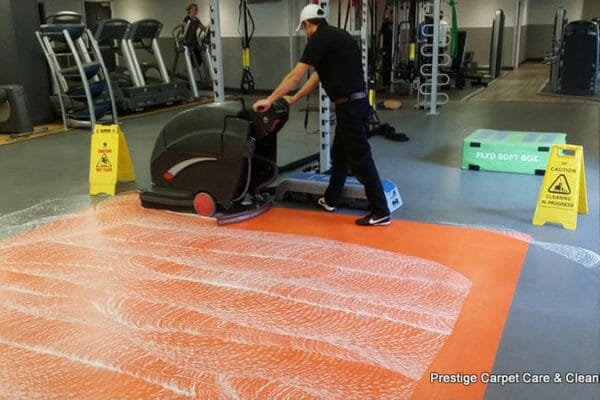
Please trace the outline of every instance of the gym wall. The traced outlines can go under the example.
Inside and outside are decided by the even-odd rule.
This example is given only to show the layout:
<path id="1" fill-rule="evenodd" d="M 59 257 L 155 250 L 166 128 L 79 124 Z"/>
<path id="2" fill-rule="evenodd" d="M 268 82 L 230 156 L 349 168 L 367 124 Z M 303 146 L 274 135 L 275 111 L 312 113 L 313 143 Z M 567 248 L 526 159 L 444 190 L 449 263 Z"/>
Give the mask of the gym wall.
<path id="1" fill-rule="evenodd" d="M 515 43 L 514 39 L 516 18 L 516 0 L 461 0 L 457 2 L 457 11 L 458 15 L 459 29 L 467 32 L 467 51 L 474 51 L 474 59 L 480 67 L 487 67 L 489 64 L 490 50 L 490 44 L 492 32 L 492 25 L 496 10 L 501 9 L 505 12 L 505 25 L 503 39 L 503 53 L 502 57 L 503 67 L 514 67 L 513 54 L 515 50 Z M 451 23 L 451 14 L 447 2 L 442 2 L 445 16 L 445 20 Z"/>
<path id="2" fill-rule="evenodd" d="M 524 28 L 525 34 L 527 38 L 526 47 L 526 59 L 538 60 L 544 58 L 546 52 L 551 49 L 555 14 L 558 7 L 562 6 L 566 8 L 569 21 L 575 21 L 583 18 L 583 14 L 584 0 L 529 0 L 529 4 L 527 18 L 527 24 Z M 586 2 L 600 4 L 600 0 L 585 0 Z"/>
<path id="3" fill-rule="evenodd" d="M 598 0 L 584 0 L 584 4 L 583 8 L 582 17 L 585 19 L 600 18 L 600 1 Z"/>
<path id="4" fill-rule="evenodd" d="M 553 34 L 554 17 L 558 6 L 566 7 L 570 21 L 593 18 L 594 14 L 600 15 L 600 0 L 522 0 L 523 4 L 518 52 L 518 59 L 519 63 L 529 60 L 536 60 L 543 59 L 546 52 L 550 49 Z M 480 0 L 460 0 L 457 6 L 460 28 L 466 30 L 468 35 L 468 50 L 475 52 L 475 59 L 481 67 L 488 64 L 489 54 L 489 43 L 491 32 L 491 23 L 495 9 L 502 8 L 506 16 L 503 51 L 503 66 L 514 66 L 513 55 L 515 44 L 515 28 L 517 4 L 517 0 L 490 0 L 484 2 Z"/>
<path id="5" fill-rule="evenodd" d="M 489 50 L 494 12 L 500 8 L 504 10 L 506 17 L 503 48 L 503 67 L 514 67 L 514 52 L 518 50 L 518 61 L 541 58 L 550 47 L 554 14 L 559 5 L 567 6 L 570 20 L 581 18 L 585 2 L 586 13 L 595 13 L 594 9 L 600 7 L 600 0 L 520 0 L 525 3 L 522 12 L 521 31 L 518 49 L 515 40 L 516 9 L 518 0 L 460 0 L 457 5 L 459 28 L 468 32 L 468 50 L 475 52 L 475 59 L 482 68 L 489 64 Z M 256 23 L 256 31 L 251 46 L 251 70 L 254 76 L 257 89 L 273 89 L 297 61 L 305 43 L 304 34 L 295 32 L 300 11 L 306 2 L 302 0 L 280 0 L 249 5 Z M 166 1 L 162 0 L 111 0 L 113 16 L 126 19 L 133 22 L 143 18 L 154 18 L 163 22 L 164 26 L 160 42 L 167 66 L 171 67 L 174 57 L 173 42 L 171 36 L 172 29 L 179 24 L 185 15 L 189 0 Z M 239 0 L 221 0 L 220 4 L 223 44 L 225 87 L 238 88 L 241 76 L 241 42 L 238 26 Z M 44 0 L 47 14 L 62 10 L 83 11 L 83 0 Z M 209 0 L 194 0 L 199 6 L 199 17 L 205 23 L 209 22 Z M 338 1 L 332 0 L 330 12 L 330 21 L 337 25 Z M 450 12 L 447 2 L 443 2 L 446 20 L 450 22 Z"/>
<path id="6" fill-rule="evenodd" d="M 40 25 L 36 0 L 5 0 L 0 2 L 0 84 L 17 85 L 23 86 L 32 120 L 34 124 L 43 124 L 53 120 L 53 116 L 49 96 L 50 96 L 49 77 L 47 72 L 46 61 L 35 34 Z"/>
<path id="7" fill-rule="evenodd" d="M 519 54 L 518 61 L 519 65 L 527 60 L 527 52 L 528 36 L 528 32 L 527 25 L 529 17 L 529 6 L 530 0 L 522 0 L 522 10 L 521 27 L 520 25 L 521 33 L 520 31 Z"/>
<path id="8" fill-rule="evenodd" d="M 294 42 L 290 38 L 290 5 L 288 1 L 283 1 L 252 4 L 250 8 L 256 25 L 256 30 L 251 45 L 251 70 L 254 76 L 256 89 L 273 89 L 290 69 L 290 44 Z M 144 18 L 154 18 L 163 22 L 164 26 L 161 36 L 160 43 L 167 66 L 171 67 L 175 55 L 173 47 L 172 29 L 181 23 L 186 14 L 186 8 L 190 1 L 169 1 L 167 7 L 164 0 L 112 0 L 112 10 L 115 17 L 123 18 L 132 22 Z M 241 51 L 241 37 L 238 31 L 239 0 L 220 0 L 220 9 L 225 87 L 239 88 L 242 68 Z M 204 24 L 210 23 L 209 0 L 195 0 L 199 7 L 199 17 Z M 300 9 L 293 11 L 296 20 Z M 183 69 L 183 62 L 179 65 Z"/>
<path id="9" fill-rule="evenodd" d="M 256 23 L 256 31 L 251 46 L 251 70 L 254 76 L 257 89 L 273 89 L 296 63 L 305 44 L 305 38 L 302 32 L 295 33 L 300 11 L 307 2 L 296 0 L 279 1 L 251 4 L 250 8 Z M 512 66 L 514 46 L 515 0 L 492 0 L 484 2 L 477 0 L 461 0 L 458 5 L 460 27 L 469 33 L 469 49 L 475 52 L 476 61 L 482 66 L 489 64 L 489 45 L 492 31 L 491 26 L 496 9 L 503 8 L 507 17 L 504 37 L 503 54 L 504 66 Z M 161 36 L 161 47 L 167 66 L 171 66 L 174 55 L 171 31 L 183 19 L 188 1 L 170 1 L 167 7 L 162 0 L 112 0 L 113 16 L 133 21 L 143 18 L 155 18 L 161 20 L 165 26 Z M 239 88 L 241 76 L 241 42 L 238 26 L 239 0 L 221 0 L 220 4 L 224 65 L 225 87 Z M 199 7 L 199 16 L 205 24 L 209 21 L 209 0 L 196 0 Z M 337 25 L 338 6 L 339 2 L 334 0 L 331 4 L 330 15 L 330 22 Z M 450 16 L 448 8 L 445 15 Z"/>
<path id="10" fill-rule="evenodd" d="M 37 1 L 40 3 L 44 3 L 45 8 L 46 16 L 54 14 L 61 11 L 71 11 L 83 14 L 84 12 L 83 1 L 79 0 L 45 0 L 43 1 Z"/>

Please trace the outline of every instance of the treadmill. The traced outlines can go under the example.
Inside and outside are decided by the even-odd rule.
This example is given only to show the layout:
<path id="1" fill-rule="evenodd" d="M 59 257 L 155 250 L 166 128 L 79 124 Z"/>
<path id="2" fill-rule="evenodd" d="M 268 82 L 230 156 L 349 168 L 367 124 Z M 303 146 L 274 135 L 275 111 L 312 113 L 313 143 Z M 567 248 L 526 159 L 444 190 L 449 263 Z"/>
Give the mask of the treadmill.
<path id="1" fill-rule="evenodd" d="M 104 56 L 107 67 L 109 71 L 117 104 L 119 111 L 124 109 L 122 104 L 124 96 L 122 88 L 133 87 L 131 76 L 135 73 L 131 70 L 132 63 L 126 62 L 124 66 L 120 65 L 119 60 L 123 60 L 128 52 L 125 48 L 125 38 L 131 24 L 127 21 L 123 19 L 114 18 L 99 21 L 95 31 L 94 36 Z"/>
<path id="2" fill-rule="evenodd" d="M 166 68 L 158 42 L 159 36 L 163 26 L 161 22 L 153 19 L 147 19 L 141 20 L 127 26 L 123 20 L 112 19 L 100 23 L 96 32 L 96 40 L 119 42 L 118 48 L 124 59 L 129 82 L 127 86 L 121 87 L 122 95 L 119 107 L 126 112 L 132 112 L 149 107 L 166 105 L 187 100 L 191 97 L 187 83 L 172 81 Z M 136 50 L 144 50 L 154 58 L 155 64 L 140 63 Z M 158 77 L 153 78 L 149 75 L 152 70 L 157 70 Z M 117 38 L 122 35 L 120 40 Z"/>

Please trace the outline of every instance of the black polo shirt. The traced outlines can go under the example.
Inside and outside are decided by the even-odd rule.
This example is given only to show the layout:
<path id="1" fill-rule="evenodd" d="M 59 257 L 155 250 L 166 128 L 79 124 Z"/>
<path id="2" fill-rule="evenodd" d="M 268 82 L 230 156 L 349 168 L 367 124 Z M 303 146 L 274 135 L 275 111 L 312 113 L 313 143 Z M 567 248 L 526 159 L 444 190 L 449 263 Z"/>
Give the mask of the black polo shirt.
<path id="1" fill-rule="evenodd" d="M 183 20 L 183 24 L 185 24 L 189 21 L 191 20 L 199 24 L 201 24 L 201 22 L 199 18 L 197 17 L 192 17 L 188 15 Z"/>
<path id="2" fill-rule="evenodd" d="M 323 23 L 309 39 L 303 53 L 300 62 L 313 66 L 318 74 L 321 82 L 330 99 L 334 101 L 340 97 L 345 97 L 353 93 L 365 90 L 365 85 L 360 50 L 354 38 L 347 31 Z"/>

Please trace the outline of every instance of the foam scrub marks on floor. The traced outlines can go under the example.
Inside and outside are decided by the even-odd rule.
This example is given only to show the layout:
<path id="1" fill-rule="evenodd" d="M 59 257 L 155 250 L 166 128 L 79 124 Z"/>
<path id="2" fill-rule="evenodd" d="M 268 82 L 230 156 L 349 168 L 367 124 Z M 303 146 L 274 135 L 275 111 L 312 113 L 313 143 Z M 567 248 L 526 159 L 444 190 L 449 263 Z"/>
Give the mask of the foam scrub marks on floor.
<path id="1" fill-rule="evenodd" d="M 579 265 L 589 269 L 596 269 L 600 268 L 600 255 L 588 249 L 577 246 L 548 242 L 539 241 L 532 238 L 527 234 L 500 226 L 487 226 L 446 222 L 438 222 L 445 225 L 465 227 L 500 233 L 511 237 L 517 240 L 525 241 L 533 245 L 554 253 L 570 260 Z"/>
<path id="2" fill-rule="evenodd" d="M 440 263 L 360 246 L 305 236 L 218 228 L 213 222 L 194 217 L 141 209 L 135 196 L 124 196 L 3 242 L 0 251 L 0 365 L 12 365 L 8 374 L 0 372 L 0 395 L 13 394 L 25 398 L 196 398 L 203 399 L 242 398 L 407 399 L 451 333 L 472 284 L 468 279 Z"/>
<path id="3" fill-rule="evenodd" d="M 87 195 L 78 195 L 66 198 L 52 199 L 44 201 L 27 208 L 6 214 L 0 216 L 0 240 L 26 232 L 51 222 L 61 219 L 91 205 L 94 201 Z"/>

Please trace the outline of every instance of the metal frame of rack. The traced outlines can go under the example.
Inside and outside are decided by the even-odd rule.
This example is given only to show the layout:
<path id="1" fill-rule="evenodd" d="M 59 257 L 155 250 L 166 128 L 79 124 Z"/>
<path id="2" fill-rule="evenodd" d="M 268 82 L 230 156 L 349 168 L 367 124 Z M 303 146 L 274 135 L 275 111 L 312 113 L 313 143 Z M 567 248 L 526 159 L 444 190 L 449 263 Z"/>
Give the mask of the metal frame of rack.
<path id="1" fill-rule="evenodd" d="M 440 88 L 450 83 L 450 78 L 448 74 L 440 72 L 440 67 L 447 67 L 451 65 L 452 61 L 451 57 L 446 53 L 440 54 L 440 47 L 447 47 L 450 39 L 447 35 L 445 38 L 441 38 L 440 27 L 441 4 L 440 0 L 433 0 L 433 8 L 424 13 L 425 18 L 428 18 L 433 22 L 422 24 L 420 35 L 424 41 L 419 47 L 419 51 L 423 61 L 419 67 L 419 79 L 417 82 L 417 102 L 416 107 L 428 110 L 428 115 L 437 115 L 439 106 L 447 104 L 449 100 L 448 94 L 441 91 Z"/>

